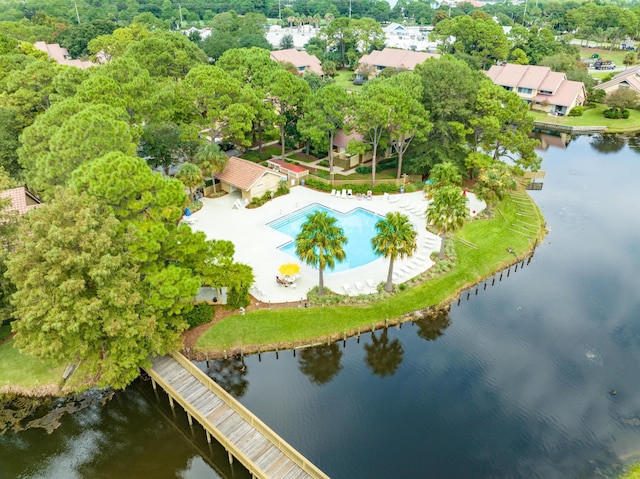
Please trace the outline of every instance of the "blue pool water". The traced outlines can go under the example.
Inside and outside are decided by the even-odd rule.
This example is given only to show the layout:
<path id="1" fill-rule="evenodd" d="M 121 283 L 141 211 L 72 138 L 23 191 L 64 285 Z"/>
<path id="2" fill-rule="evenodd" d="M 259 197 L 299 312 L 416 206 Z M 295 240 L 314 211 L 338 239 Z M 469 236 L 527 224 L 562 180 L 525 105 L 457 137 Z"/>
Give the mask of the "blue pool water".
<path id="1" fill-rule="evenodd" d="M 379 257 L 372 251 L 371 240 L 376 234 L 375 224 L 383 217 L 361 208 L 357 208 L 345 214 L 336 211 L 315 203 L 267 224 L 269 226 L 291 237 L 292 241 L 278 248 L 298 260 L 295 251 L 295 238 L 301 230 L 301 226 L 306 221 L 309 214 L 317 211 L 326 212 L 337 219 L 339 226 L 343 228 L 345 234 L 349 240 L 344 247 L 346 254 L 346 260 L 341 263 L 337 263 L 334 270 L 327 269 L 327 272 L 339 272 L 358 267 L 370 263 Z"/>

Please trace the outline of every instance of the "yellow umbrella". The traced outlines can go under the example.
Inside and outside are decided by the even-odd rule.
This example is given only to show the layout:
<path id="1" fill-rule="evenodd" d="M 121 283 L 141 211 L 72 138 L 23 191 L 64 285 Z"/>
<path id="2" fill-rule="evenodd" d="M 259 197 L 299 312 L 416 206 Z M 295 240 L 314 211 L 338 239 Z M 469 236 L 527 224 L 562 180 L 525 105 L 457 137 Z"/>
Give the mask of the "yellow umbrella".
<path id="1" fill-rule="evenodd" d="M 282 274 L 286 276 L 291 276 L 296 274 L 300 272 L 300 267 L 298 264 L 292 263 L 287 263 L 280 266 L 279 271 Z"/>

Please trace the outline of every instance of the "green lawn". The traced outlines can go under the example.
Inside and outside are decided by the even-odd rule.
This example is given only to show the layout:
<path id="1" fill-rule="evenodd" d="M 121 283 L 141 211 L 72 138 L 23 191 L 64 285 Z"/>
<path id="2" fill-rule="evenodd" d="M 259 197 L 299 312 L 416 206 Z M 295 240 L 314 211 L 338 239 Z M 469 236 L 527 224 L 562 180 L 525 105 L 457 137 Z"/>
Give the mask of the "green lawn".
<path id="1" fill-rule="evenodd" d="M 598 104 L 595 108 L 586 110 L 582 116 L 576 117 L 565 116 L 561 117 L 550 116 L 545 113 L 533 111 L 531 113 L 536 121 L 557 124 L 575 126 L 608 126 L 607 132 L 612 133 L 616 133 L 636 131 L 640 130 L 640 111 L 634 110 L 630 110 L 630 115 L 628 119 L 608 119 L 603 116 L 603 111 L 609 107 Z"/>
<path id="2" fill-rule="evenodd" d="M 340 85 L 348 91 L 361 91 L 363 85 L 354 85 L 351 80 L 354 78 L 354 72 L 347 70 L 338 70 L 335 76 L 333 77 L 337 85 Z"/>
<path id="3" fill-rule="evenodd" d="M 458 263 L 450 272 L 403 291 L 385 300 L 361 305 L 346 305 L 327 307 L 313 307 L 309 309 L 255 310 L 247 313 L 243 316 L 233 316 L 213 325 L 198 339 L 197 346 L 198 351 L 217 351 L 251 347 L 267 344 L 286 343 L 290 344 L 294 341 L 307 341 L 350 332 L 390 319 L 394 319 L 412 311 L 454 299 L 460 291 L 499 270 L 512 262 L 514 258 L 506 249 L 512 247 L 521 258 L 531 249 L 534 240 L 513 232 L 508 227 L 516 219 L 516 205 L 507 198 L 499 207 L 505 217 L 497 213 L 494 218 L 469 222 L 459 233 L 460 237 L 478 246 L 476 250 L 456 242 Z M 530 210 L 538 214 L 540 229 L 543 223 L 533 203 Z"/>
<path id="4" fill-rule="evenodd" d="M 14 342 L 10 340 L 0 345 L 0 388 L 11 387 L 20 390 L 29 390 L 37 388 L 52 387 L 54 391 L 62 381 L 62 375 L 65 369 L 66 365 L 61 365 L 51 361 L 45 361 L 30 355 L 21 353 L 18 349 L 13 346 Z"/>

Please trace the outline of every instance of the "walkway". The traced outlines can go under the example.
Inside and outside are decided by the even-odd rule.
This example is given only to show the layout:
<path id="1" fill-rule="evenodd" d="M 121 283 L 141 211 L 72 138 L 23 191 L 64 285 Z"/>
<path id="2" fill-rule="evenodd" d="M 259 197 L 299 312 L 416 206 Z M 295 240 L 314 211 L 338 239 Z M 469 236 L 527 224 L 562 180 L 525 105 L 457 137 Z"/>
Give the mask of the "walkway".
<path id="1" fill-rule="evenodd" d="M 434 264 L 429 255 L 440 248 L 440 238 L 426 230 L 426 220 L 423 216 L 428 204 L 422 192 L 398 194 L 387 197 L 374 196 L 372 200 L 345 199 L 297 185 L 291 189 L 291 193 L 274 199 L 257 209 L 234 209 L 233 205 L 240 193 L 229 194 L 219 198 L 202 198 L 203 208 L 191 216 L 193 230 L 204 232 L 208 238 L 229 240 L 235 245 L 235 260 L 251 266 L 256 278 L 251 294 L 263 303 L 302 302 L 306 299 L 307 292 L 318 283 L 318 271 L 302 263 L 296 289 L 279 286 L 275 280 L 280 265 L 296 260 L 277 248 L 293 239 L 267 226 L 268 222 L 275 220 L 313 203 L 319 203 L 343 214 L 360 207 L 382 216 L 391 211 L 400 211 L 408 216 L 418 232 L 418 250 L 414 257 L 395 262 L 394 269 L 398 274 L 394 281 L 401 283 L 424 272 Z M 355 295 L 375 292 L 378 284 L 387 280 L 388 259 L 379 258 L 367 265 L 336 273 L 325 271 L 325 286 L 338 293 Z M 478 201 L 473 194 L 468 193 L 470 213 L 474 216 L 485 208 L 484 202 Z"/>
<path id="2" fill-rule="evenodd" d="M 241 462 L 254 477 L 280 479 L 327 479 L 329 477 L 312 464 L 192 363 L 177 352 L 169 356 L 152 358 L 152 367 L 146 371 L 152 379 L 154 388 L 159 384 L 168 394 L 171 406 L 175 400 L 186 410 L 190 425 L 194 417 L 204 427 L 209 443 L 212 435 L 228 451 L 230 463 L 233 456 Z"/>

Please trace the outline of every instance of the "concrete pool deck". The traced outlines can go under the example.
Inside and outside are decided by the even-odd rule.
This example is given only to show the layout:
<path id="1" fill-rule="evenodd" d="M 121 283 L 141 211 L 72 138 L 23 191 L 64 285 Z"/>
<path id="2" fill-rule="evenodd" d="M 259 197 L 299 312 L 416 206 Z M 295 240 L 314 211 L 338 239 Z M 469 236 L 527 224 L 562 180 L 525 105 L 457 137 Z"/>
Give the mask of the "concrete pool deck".
<path id="1" fill-rule="evenodd" d="M 424 272 L 434 264 L 430 257 L 431 252 L 440 250 L 440 238 L 426 230 L 426 220 L 422 215 L 429 205 L 422 192 L 406 193 L 387 196 L 374 196 L 371 200 L 345 199 L 297 185 L 289 194 L 277 198 L 256 209 L 233 208 L 234 202 L 241 197 L 238 193 L 231 193 L 218 198 L 202 198 L 203 208 L 188 218 L 193 230 L 204 232 L 208 239 L 222 239 L 231 241 L 235 246 L 235 261 L 251 265 L 256 279 L 249 293 L 262 303 L 304 302 L 308 291 L 318 284 L 319 272 L 277 248 L 293 239 L 266 224 L 313 203 L 318 203 L 344 214 L 359 207 L 383 216 L 388 212 L 399 211 L 408 216 L 418 232 L 418 249 L 414 257 L 394 262 L 395 283 L 401 283 Z M 375 292 L 377 284 L 386 281 L 389 264 L 388 259 L 378 258 L 371 263 L 341 272 L 324 271 L 324 285 L 336 293 L 355 295 Z M 279 265 L 292 262 L 300 264 L 301 269 L 294 287 L 285 287 L 276 283 Z M 471 214 L 475 215 L 484 209 L 486 205 L 472 194 L 467 192 Z M 407 210 L 407 206 L 414 206 L 417 213 Z"/>

